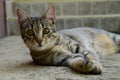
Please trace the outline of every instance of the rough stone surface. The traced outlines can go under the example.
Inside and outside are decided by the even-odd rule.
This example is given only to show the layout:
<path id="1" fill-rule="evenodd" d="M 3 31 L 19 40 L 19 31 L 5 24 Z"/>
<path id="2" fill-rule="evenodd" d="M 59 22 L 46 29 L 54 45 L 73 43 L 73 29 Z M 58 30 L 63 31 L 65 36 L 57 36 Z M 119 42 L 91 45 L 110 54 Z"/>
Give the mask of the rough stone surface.
<path id="1" fill-rule="evenodd" d="M 89 2 L 81 2 L 77 3 L 78 7 L 77 6 L 78 10 L 77 8 L 78 14 L 79 15 L 86 15 L 91 14 L 91 3 Z"/>
<path id="2" fill-rule="evenodd" d="M 89 27 L 93 27 L 98 28 L 99 26 L 99 24 L 98 19 L 92 18 L 84 18 L 83 21 L 83 26 L 87 27 L 85 26 Z"/>
<path id="3" fill-rule="evenodd" d="M 93 12 L 91 13 L 96 14 L 106 14 L 107 12 L 107 10 L 108 2 L 95 2 L 95 4 L 94 2 L 92 6 L 93 8 Z"/>
<path id="4" fill-rule="evenodd" d="M 112 13 L 110 14 L 115 13 L 113 14 L 118 13 L 120 13 L 120 9 L 119 11 L 120 7 L 120 1 L 119 0 L 117 1 L 114 2 L 114 1 L 109 2 L 109 7 L 108 5 L 109 10 L 108 8 L 108 13 Z"/>
<path id="5" fill-rule="evenodd" d="M 20 30 L 18 22 L 18 20 L 14 19 L 10 18 L 12 19 L 8 18 L 10 19 L 7 19 L 7 33 L 8 35 L 12 35 L 16 34 L 16 35 L 20 34 Z"/>
<path id="6" fill-rule="evenodd" d="M 72 28 L 76 28 L 77 26 L 77 28 L 82 26 L 81 19 L 66 19 L 65 23 L 66 21 L 65 28 L 69 29 Z"/>
<path id="7" fill-rule="evenodd" d="M 117 23 L 117 18 L 104 18 L 102 19 L 101 20 L 101 28 L 109 31 L 117 32 L 119 28 L 118 24 Z"/>
<path id="8" fill-rule="evenodd" d="M 33 1 L 32 2 L 28 0 L 26 1 L 23 0 L 19 2 L 20 1 L 12 0 L 5 0 L 6 4 L 6 11 L 4 12 L 8 13 L 6 15 L 7 31 L 7 35 L 14 35 L 19 34 L 18 32 L 19 28 L 15 26 L 17 26 L 18 25 L 15 20 L 15 19 L 11 20 L 13 19 L 11 18 L 16 18 L 16 10 L 17 8 L 21 8 L 25 10 L 29 15 L 34 16 L 41 16 L 44 12 L 50 5 L 54 5 L 56 8 L 56 14 L 60 19 L 58 20 L 57 18 L 57 23 L 55 23 L 59 26 L 57 28 L 58 30 L 66 28 L 72 28 L 80 26 L 100 28 L 110 31 L 120 33 L 119 25 L 120 23 L 118 22 L 120 17 L 120 9 L 119 11 L 120 5 L 120 0 L 105 0 L 85 1 L 73 1 L 69 0 L 64 2 L 64 0 L 63 1 L 59 1 L 59 0 L 55 2 L 54 1 L 50 2 L 46 0 L 43 3 L 41 0 Z M 0 32 L 5 32 L 4 30 L 0 29 Z M 117 16 L 119 17 L 116 17 Z"/>
<path id="9" fill-rule="evenodd" d="M 102 59 L 101 62 L 103 65 L 104 69 L 103 74 L 99 75 L 87 75 L 78 73 L 74 71 L 67 67 L 57 66 L 49 66 L 35 65 L 32 61 L 31 57 L 29 53 L 29 51 L 24 44 L 20 37 L 21 36 L 11 36 L 0 40 L 0 80 L 120 80 L 120 62 L 119 64 L 120 58 L 120 54 L 116 54 L 107 56 Z"/>
<path id="10" fill-rule="evenodd" d="M 62 4 L 63 10 L 63 14 L 66 15 L 76 15 L 76 4 L 74 3 L 64 3 Z"/>
<path id="11" fill-rule="evenodd" d="M 66 22 L 62 19 L 57 19 L 56 22 L 56 29 L 59 30 L 64 29 L 65 28 L 64 24 L 66 23 L 63 22 Z"/>
<path id="12" fill-rule="evenodd" d="M 21 3 L 13 3 L 13 7 L 12 5 L 13 9 L 13 13 L 16 17 L 16 10 L 20 8 L 24 10 L 28 13 L 31 14 L 31 4 L 33 3 L 25 2 L 27 3 L 23 2 L 19 2 Z M 8 13 L 9 13 L 9 12 L 8 11 Z"/>
<path id="13" fill-rule="evenodd" d="M 46 9 L 45 8 L 45 3 L 36 3 L 32 4 L 31 12 L 32 14 L 30 15 L 35 16 L 40 16 L 41 17 L 44 13 Z"/>

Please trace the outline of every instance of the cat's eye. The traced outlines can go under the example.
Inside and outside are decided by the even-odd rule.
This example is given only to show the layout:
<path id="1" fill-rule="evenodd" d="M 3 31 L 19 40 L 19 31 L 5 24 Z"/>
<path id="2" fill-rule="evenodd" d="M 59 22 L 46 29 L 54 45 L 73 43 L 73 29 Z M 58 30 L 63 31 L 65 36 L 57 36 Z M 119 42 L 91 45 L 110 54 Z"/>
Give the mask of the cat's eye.
<path id="1" fill-rule="evenodd" d="M 43 30 L 43 34 L 48 34 L 50 31 L 50 29 L 48 28 L 44 28 Z"/>
<path id="2" fill-rule="evenodd" d="M 27 33 L 28 36 L 33 36 L 34 34 L 35 33 L 31 30 L 28 30 Z"/>

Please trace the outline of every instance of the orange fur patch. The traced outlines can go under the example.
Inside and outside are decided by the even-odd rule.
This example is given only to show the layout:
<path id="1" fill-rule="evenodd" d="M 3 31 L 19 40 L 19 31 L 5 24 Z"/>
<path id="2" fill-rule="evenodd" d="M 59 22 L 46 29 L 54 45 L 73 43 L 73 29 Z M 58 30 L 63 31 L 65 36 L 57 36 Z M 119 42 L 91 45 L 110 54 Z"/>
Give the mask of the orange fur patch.
<path id="1" fill-rule="evenodd" d="M 100 35 L 97 34 L 96 36 L 95 43 L 97 46 L 97 50 L 104 54 L 104 53 L 108 53 L 108 54 L 112 53 L 116 53 L 117 51 L 117 47 L 114 43 L 108 36 L 103 34 L 98 34 Z"/>

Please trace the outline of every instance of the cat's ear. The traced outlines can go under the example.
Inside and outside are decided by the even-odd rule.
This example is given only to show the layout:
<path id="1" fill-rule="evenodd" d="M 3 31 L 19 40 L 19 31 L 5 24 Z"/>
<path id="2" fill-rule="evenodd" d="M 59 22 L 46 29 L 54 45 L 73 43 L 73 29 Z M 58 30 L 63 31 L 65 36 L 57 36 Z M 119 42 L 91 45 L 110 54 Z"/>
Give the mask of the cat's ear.
<path id="1" fill-rule="evenodd" d="M 22 21 L 26 19 L 30 19 L 30 17 L 25 11 L 21 9 L 17 9 L 16 14 L 17 12 L 18 22 L 21 23 L 22 23 Z"/>
<path id="2" fill-rule="evenodd" d="M 56 19 L 56 14 L 55 7 L 54 6 L 50 6 L 44 15 L 46 18 L 50 19 L 52 23 L 55 23 Z"/>

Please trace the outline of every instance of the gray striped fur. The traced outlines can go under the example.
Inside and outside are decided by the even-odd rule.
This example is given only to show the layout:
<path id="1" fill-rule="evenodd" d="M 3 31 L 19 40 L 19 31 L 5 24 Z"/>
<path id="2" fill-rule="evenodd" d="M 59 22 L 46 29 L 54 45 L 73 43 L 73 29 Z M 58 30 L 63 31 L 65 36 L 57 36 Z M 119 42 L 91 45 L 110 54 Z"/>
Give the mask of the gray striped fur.
<path id="1" fill-rule="evenodd" d="M 112 54 L 118 52 L 120 48 L 119 49 L 120 41 L 120 36 L 116 34 L 108 32 L 104 30 L 88 28 L 81 28 L 69 29 L 60 31 L 56 31 L 55 22 L 50 22 L 52 21 L 48 18 L 44 16 L 40 17 L 31 17 L 24 12 L 24 11 L 19 9 L 18 11 L 17 9 L 18 21 L 20 25 L 20 30 L 22 38 L 25 43 L 29 49 L 34 62 L 38 64 L 47 65 L 64 66 L 68 66 L 75 70 L 79 72 L 86 73 L 98 74 L 102 73 L 102 67 L 99 61 L 99 57 L 103 55 L 110 54 Z M 47 34 L 44 34 L 43 32 L 44 28 L 47 28 L 51 31 Z M 32 36 L 28 36 L 28 30 L 32 30 L 33 33 L 34 34 Z M 30 34 L 32 34 L 32 33 L 29 33 Z"/>

